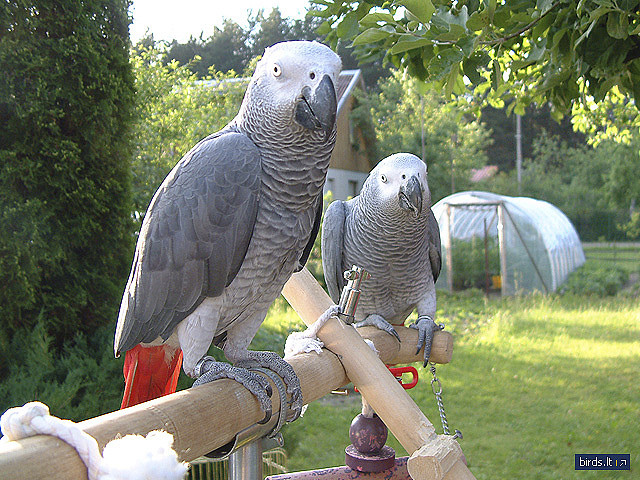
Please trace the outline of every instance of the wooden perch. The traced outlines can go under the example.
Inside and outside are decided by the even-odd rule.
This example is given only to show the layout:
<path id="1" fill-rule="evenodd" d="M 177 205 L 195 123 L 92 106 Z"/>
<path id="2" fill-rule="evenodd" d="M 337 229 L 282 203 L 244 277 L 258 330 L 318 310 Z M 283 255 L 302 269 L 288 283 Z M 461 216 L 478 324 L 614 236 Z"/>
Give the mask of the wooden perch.
<path id="1" fill-rule="evenodd" d="M 326 348 L 335 353 L 344 367 L 348 377 L 405 449 L 412 454 L 407 465 L 409 473 L 414 480 L 460 480 L 475 479 L 464 463 L 460 445 L 452 437 L 437 435 L 433 426 L 373 351 L 366 344 L 354 328 L 332 317 L 318 332 L 318 336 L 324 343 Z M 307 270 L 303 268 L 301 272 L 294 274 L 285 286 L 282 293 L 304 321 L 310 325 L 333 304 L 331 300 L 314 278 Z"/>
<path id="2" fill-rule="evenodd" d="M 237 382 L 223 379 L 81 422 L 80 427 L 95 438 L 102 449 L 109 441 L 127 434 L 146 434 L 151 430 L 162 429 L 174 435 L 174 447 L 181 460 L 189 461 L 231 442 L 239 432 L 251 427 L 263 418 L 263 414 L 255 398 Z M 86 479 L 86 469 L 73 448 L 54 437 L 40 435 L 18 441 L 0 443 L 0 473 L 3 480 L 60 479 Z M 311 353 L 297 356 L 289 360 L 300 380 L 305 403 L 309 403 L 350 382 L 337 355 L 325 349 L 321 354 Z M 388 334 L 370 327 L 358 330 L 373 341 L 383 361 L 387 363 L 409 363 L 422 361 L 422 353 L 415 354 L 413 349 L 417 342 L 417 331 L 406 327 L 396 327 L 402 341 L 401 345 Z M 447 332 L 439 332 L 434 338 L 431 360 L 440 363 L 449 363 L 452 353 L 452 338 Z M 272 400 L 274 416 L 278 411 L 281 404 L 275 387 Z M 324 301 L 329 297 L 320 289 L 325 297 L 319 297 Z M 448 478 L 471 478 L 461 476 Z M 300 305 L 293 305 L 300 310 Z"/>
<path id="3" fill-rule="evenodd" d="M 233 381 L 224 379 L 195 388 L 190 389 L 81 422 L 81 428 L 96 438 L 101 448 L 114 438 L 133 433 L 145 435 L 151 430 L 162 429 L 174 435 L 174 447 L 181 460 L 189 461 L 218 448 L 233 440 L 236 434 L 260 421 L 264 416 L 256 400 L 244 387 Z M 60 479 L 86 479 L 86 469 L 76 453 L 69 445 L 53 437 L 42 435 L 14 442 L 0 442 L 0 477 L 5 480 Z M 297 356 L 289 360 L 300 380 L 305 404 L 313 401 L 350 382 L 336 355 L 325 349 L 321 354 L 311 353 Z M 417 343 L 417 330 L 402 327 L 397 329 L 402 341 L 401 347 L 390 335 L 375 328 L 361 329 L 363 334 L 374 342 L 383 360 L 388 363 L 407 363 L 421 361 L 421 353 L 416 355 L 412 347 Z M 450 336 L 443 336 L 434 347 L 431 359 L 445 364 L 451 359 L 452 345 Z M 274 414 L 279 410 L 279 399 L 275 387 L 272 401 Z"/>

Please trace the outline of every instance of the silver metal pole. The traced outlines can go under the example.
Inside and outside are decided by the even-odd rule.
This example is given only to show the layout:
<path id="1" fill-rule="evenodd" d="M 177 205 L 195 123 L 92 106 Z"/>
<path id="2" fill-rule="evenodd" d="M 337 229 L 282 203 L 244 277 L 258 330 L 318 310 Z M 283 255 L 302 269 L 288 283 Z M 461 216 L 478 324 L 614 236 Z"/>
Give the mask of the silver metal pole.
<path id="1" fill-rule="evenodd" d="M 507 258 L 506 253 L 505 224 L 504 205 L 499 203 L 497 207 L 498 221 L 497 226 L 498 236 L 501 277 L 501 295 L 505 295 L 507 292 Z"/>
<path id="2" fill-rule="evenodd" d="M 262 456 L 263 450 L 262 443 L 262 439 L 258 439 L 243 446 L 231 454 L 229 458 L 229 480 L 262 480 Z"/>
<path id="3" fill-rule="evenodd" d="M 452 209 L 451 204 L 446 204 L 446 215 L 445 219 L 443 245 L 445 249 L 445 259 L 447 275 L 447 286 L 449 291 L 453 293 L 453 275 L 452 252 L 451 223 Z"/>

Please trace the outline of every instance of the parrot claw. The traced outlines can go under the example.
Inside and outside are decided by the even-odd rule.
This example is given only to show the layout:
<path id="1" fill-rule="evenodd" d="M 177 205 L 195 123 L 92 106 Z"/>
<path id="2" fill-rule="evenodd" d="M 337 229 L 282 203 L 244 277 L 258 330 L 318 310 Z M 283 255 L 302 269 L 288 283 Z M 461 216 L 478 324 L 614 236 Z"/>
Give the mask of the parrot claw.
<path id="1" fill-rule="evenodd" d="M 299 380 L 291 365 L 274 353 L 265 351 L 248 351 L 249 357 L 236 363 L 236 366 L 241 366 L 246 368 L 257 367 L 267 368 L 280 376 L 283 380 L 287 388 L 287 392 L 290 396 L 289 404 L 290 408 L 286 418 L 287 422 L 292 422 L 298 418 L 301 414 L 303 405 L 302 392 Z"/>
<path id="2" fill-rule="evenodd" d="M 383 331 L 393 336 L 400 342 L 401 342 L 400 338 L 397 332 L 393 326 L 386 320 L 382 316 L 375 314 L 371 314 L 366 317 L 363 321 L 358 322 L 353 325 L 357 328 L 368 326 L 374 326 Z"/>
<path id="3" fill-rule="evenodd" d="M 417 355 L 424 345 L 424 360 L 423 367 L 427 366 L 429 362 L 429 358 L 431 351 L 432 343 L 434 332 L 444 329 L 442 325 L 437 325 L 429 315 L 422 315 L 412 324 L 408 327 L 416 329 L 419 331 L 419 337 L 416 352 Z"/>
<path id="4" fill-rule="evenodd" d="M 196 386 L 208 383 L 223 378 L 228 378 L 236 381 L 242 385 L 257 398 L 261 408 L 265 413 L 265 417 L 257 423 L 263 424 L 268 422 L 272 415 L 272 406 L 271 402 L 272 388 L 266 378 L 256 373 L 241 367 L 235 366 L 222 362 L 217 362 L 213 357 L 207 356 L 200 361 L 196 367 L 196 373 L 198 377 L 192 386 Z"/>

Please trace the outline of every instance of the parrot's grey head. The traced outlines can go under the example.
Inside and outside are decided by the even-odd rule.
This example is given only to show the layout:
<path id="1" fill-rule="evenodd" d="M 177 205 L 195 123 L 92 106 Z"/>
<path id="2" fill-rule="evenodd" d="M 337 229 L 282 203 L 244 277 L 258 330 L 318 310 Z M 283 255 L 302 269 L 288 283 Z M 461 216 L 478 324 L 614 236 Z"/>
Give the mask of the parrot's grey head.
<path id="1" fill-rule="evenodd" d="M 276 44 L 266 49 L 264 55 L 258 63 L 243 103 L 244 112 L 250 112 L 256 106 L 261 117 L 269 120 L 271 130 L 279 125 L 320 133 L 325 141 L 333 132 L 335 125 L 337 102 L 335 84 L 341 69 L 341 61 L 338 55 L 328 47 L 317 42 L 301 41 L 290 41 Z"/>
<path id="2" fill-rule="evenodd" d="M 371 172 L 364 184 L 362 190 L 362 195 L 370 202 L 374 198 L 378 208 L 387 213 L 405 215 L 415 218 L 420 217 L 424 206 L 430 207 L 431 198 L 427 180 L 427 168 L 425 163 L 415 155 L 407 153 L 396 153 L 382 160 Z"/>

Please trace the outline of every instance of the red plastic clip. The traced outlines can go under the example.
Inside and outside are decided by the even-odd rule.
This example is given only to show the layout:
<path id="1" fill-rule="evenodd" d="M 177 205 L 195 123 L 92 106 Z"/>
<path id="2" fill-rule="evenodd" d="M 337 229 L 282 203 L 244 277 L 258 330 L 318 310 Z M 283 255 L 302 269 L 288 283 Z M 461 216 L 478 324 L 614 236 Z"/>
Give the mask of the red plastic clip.
<path id="1" fill-rule="evenodd" d="M 416 386 L 418 382 L 418 372 L 416 368 L 412 366 L 394 367 L 387 365 L 386 366 L 398 381 L 402 387 L 406 390 L 410 389 Z M 412 381 L 409 383 L 402 383 L 402 373 L 412 373 Z M 354 387 L 354 392 L 359 393 L 358 389 Z"/>
<path id="2" fill-rule="evenodd" d="M 410 389 L 416 386 L 418 382 L 418 372 L 416 368 L 412 366 L 394 367 L 386 366 L 396 378 L 404 389 Z M 403 373 L 412 373 L 412 381 L 409 383 L 403 383 L 402 378 Z"/>

